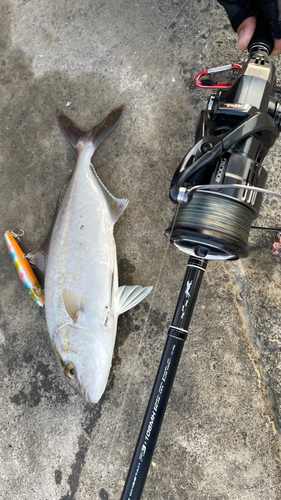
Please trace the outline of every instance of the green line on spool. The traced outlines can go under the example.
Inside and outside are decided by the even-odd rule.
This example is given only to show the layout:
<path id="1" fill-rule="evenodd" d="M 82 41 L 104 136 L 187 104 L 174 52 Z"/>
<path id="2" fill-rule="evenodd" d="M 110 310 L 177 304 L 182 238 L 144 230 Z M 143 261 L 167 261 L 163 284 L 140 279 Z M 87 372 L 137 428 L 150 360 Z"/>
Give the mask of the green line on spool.
<path id="1" fill-rule="evenodd" d="M 201 193 L 195 192 L 191 201 L 186 205 L 180 205 L 174 228 L 183 228 L 196 231 L 197 235 L 200 233 L 223 240 L 227 243 L 231 243 L 236 245 L 241 248 L 247 247 L 249 234 L 254 214 L 250 207 L 226 197 L 218 196 L 216 194 L 208 192 Z"/>

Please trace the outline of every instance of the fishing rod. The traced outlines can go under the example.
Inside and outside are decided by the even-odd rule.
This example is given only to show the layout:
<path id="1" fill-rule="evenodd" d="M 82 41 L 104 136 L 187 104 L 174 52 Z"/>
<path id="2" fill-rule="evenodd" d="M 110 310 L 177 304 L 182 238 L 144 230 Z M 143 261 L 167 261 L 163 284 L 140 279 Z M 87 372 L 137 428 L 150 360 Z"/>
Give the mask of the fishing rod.
<path id="1" fill-rule="evenodd" d="M 170 190 L 170 199 L 176 206 L 173 221 L 165 233 L 174 245 L 189 256 L 186 272 L 157 373 L 122 494 L 121 500 L 140 500 L 178 366 L 202 279 L 209 260 L 233 260 L 248 256 L 248 238 L 252 223 L 258 216 L 263 196 L 267 175 L 261 163 L 279 135 L 281 128 L 281 105 L 275 96 L 276 86 L 276 69 L 269 55 L 274 47 L 270 34 L 265 32 L 263 22 L 258 19 L 257 28 L 248 48 L 249 56 L 243 66 L 233 65 L 213 70 L 206 70 L 198 75 L 196 81 L 199 86 L 215 88 L 208 101 L 206 109 L 201 112 L 196 128 L 194 145 L 181 162 L 172 179 Z M 222 85 L 212 80 L 213 74 L 230 69 L 236 71 L 234 83 Z"/>

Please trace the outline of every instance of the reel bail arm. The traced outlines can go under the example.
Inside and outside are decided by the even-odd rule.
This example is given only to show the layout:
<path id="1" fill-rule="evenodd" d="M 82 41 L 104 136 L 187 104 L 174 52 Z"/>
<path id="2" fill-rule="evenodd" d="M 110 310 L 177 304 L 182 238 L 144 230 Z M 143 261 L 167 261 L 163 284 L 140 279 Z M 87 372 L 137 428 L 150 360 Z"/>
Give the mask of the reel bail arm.
<path id="1" fill-rule="evenodd" d="M 176 247 L 191 256 L 202 256 L 203 247 L 206 259 L 220 260 L 235 259 L 248 256 L 248 239 L 253 220 L 258 217 L 267 176 L 262 163 L 269 150 L 275 142 L 281 129 L 281 106 L 275 96 L 276 80 L 276 72 L 274 64 L 268 55 L 269 49 L 255 41 L 251 46 L 249 57 L 238 74 L 233 84 L 229 89 L 213 92 L 205 110 L 201 112 L 196 129 L 194 145 L 182 160 L 172 179 L 170 190 L 170 200 L 178 206 L 172 224 L 165 233 Z M 201 190 L 197 186 L 205 186 Z"/>

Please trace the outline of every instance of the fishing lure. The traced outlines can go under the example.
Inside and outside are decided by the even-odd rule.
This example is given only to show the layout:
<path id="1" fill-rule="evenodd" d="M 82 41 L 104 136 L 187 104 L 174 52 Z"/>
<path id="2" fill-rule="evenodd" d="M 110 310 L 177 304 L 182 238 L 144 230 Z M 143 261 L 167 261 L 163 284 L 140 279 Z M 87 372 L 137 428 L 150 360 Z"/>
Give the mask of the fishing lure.
<path id="1" fill-rule="evenodd" d="M 32 268 L 29 262 L 25 257 L 23 252 L 15 238 L 18 235 L 16 235 L 10 231 L 5 231 L 5 238 L 9 251 L 11 255 L 19 276 L 24 285 L 28 290 L 30 295 L 37 304 L 42 307 L 44 306 L 44 293 Z"/>

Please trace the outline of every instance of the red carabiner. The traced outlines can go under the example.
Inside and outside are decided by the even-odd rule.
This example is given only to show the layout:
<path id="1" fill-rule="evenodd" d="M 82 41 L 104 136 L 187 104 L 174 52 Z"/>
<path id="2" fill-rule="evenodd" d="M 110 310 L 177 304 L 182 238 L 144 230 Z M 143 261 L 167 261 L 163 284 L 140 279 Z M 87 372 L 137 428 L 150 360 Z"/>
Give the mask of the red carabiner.
<path id="1" fill-rule="evenodd" d="M 201 81 L 202 77 L 210 74 L 219 73 L 226 71 L 235 70 L 241 70 L 242 66 L 239 64 L 230 64 L 228 65 L 204 70 L 197 74 L 195 78 L 195 82 L 196 86 L 203 88 L 214 89 L 223 89 L 228 88 L 232 86 L 232 83 L 219 83 L 211 81 L 205 80 Z"/>

